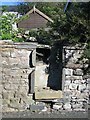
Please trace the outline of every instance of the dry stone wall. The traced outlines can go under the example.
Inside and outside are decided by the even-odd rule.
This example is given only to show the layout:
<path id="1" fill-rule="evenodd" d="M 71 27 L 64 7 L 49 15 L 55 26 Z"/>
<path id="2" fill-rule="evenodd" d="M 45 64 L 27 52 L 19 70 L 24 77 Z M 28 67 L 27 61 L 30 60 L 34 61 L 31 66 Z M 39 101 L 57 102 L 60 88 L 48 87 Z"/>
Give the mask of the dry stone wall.
<path id="1" fill-rule="evenodd" d="M 63 109 L 72 110 L 84 110 L 88 109 L 88 105 L 89 95 L 90 76 L 88 75 L 89 76 L 84 76 L 83 68 L 88 65 L 82 63 L 79 59 L 81 56 L 83 52 L 83 49 L 79 47 L 64 47 L 64 67 L 63 71 L 64 77 L 64 86 L 63 95 L 64 95 L 63 97 L 65 101 L 63 107 L 65 108 Z"/>
<path id="2" fill-rule="evenodd" d="M 58 110 L 62 111 L 60 110 L 73 111 L 71 110 L 76 111 L 88 111 L 88 107 L 90 94 L 90 75 L 84 75 L 83 67 L 84 68 L 88 66 L 87 64 L 83 64 L 83 62 L 79 59 L 81 56 L 84 50 L 84 49 L 81 48 L 77 46 L 78 47 L 72 47 L 64 46 L 63 49 L 63 69 L 62 86 L 62 90 L 63 98 L 55 100 L 53 100 L 54 104 L 53 103 L 53 108 L 54 110 Z M 86 60 L 85 58 L 84 61 Z"/>
<path id="3" fill-rule="evenodd" d="M 11 41 L 0 41 L 0 78 L 3 80 L 0 80 L 0 87 L 2 84 L 2 89 L 0 91 L 0 99 L 2 95 L 2 111 L 11 111 L 20 110 L 24 110 L 29 106 L 31 101 L 31 103 L 33 102 L 32 98 L 32 94 L 28 94 L 30 88 L 29 83 L 29 77 L 30 73 L 32 73 L 35 69 L 35 64 L 34 60 L 35 58 L 35 54 L 36 44 L 34 43 L 14 43 Z M 33 58 L 33 60 L 29 60 L 32 59 L 30 56 L 31 53 L 34 53 Z M 30 67 L 30 61 L 32 61 L 33 67 Z M 34 81 L 34 78 L 30 78 L 33 79 Z"/>

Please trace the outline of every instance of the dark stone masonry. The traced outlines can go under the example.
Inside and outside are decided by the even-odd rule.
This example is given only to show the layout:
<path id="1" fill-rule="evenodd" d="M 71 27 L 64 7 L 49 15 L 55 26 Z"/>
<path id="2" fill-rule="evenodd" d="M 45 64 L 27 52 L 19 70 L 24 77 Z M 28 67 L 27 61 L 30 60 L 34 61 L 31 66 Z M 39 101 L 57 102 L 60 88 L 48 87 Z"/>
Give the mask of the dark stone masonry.
<path id="1" fill-rule="evenodd" d="M 0 41 L 0 79 L 1 77 L 0 84 L 0 99 L 2 99 L 2 112 L 20 111 L 25 110 L 31 106 L 31 109 L 35 109 L 35 105 L 37 110 L 39 105 L 41 109 L 47 108 L 46 107 L 44 103 L 38 103 L 37 106 L 34 100 L 33 99 L 34 87 L 35 65 L 36 67 L 35 61 L 36 63 L 36 50 L 37 44 L 35 43 L 14 43 L 11 41 Z M 79 61 L 80 56 L 82 55 L 83 49 L 82 49 L 78 47 L 70 47 L 64 46 L 63 49 L 63 67 L 62 84 L 63 88 L 62 91 L 63 97 L 59 99 L 55 99 L 51 101 L 53 102 L 52 108 L 55 110 L 62 110 L 73 111 L 71 110 L 80 111 L 84 111 L 88 110 L 88 104 L 90 92 L 90 76 L 88 75 L 84 76 L 83 69 L 83 67 L 87 67 L 88 66 Z"/>

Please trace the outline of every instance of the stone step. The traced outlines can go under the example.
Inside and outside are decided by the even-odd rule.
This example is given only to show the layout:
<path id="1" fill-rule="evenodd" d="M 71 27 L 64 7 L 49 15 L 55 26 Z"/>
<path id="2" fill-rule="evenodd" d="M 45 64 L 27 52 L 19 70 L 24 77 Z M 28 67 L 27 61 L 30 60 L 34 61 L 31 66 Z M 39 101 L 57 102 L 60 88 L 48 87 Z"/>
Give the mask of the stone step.
<path id="1" fill-rule="evenodd" d="M 36 100 L 41 99 L 53 99 L 62 98 L 62 91 L 58 90 L 60 91 L 51 90 L 50 88 L 50 90 L 46 89 L 40 89 L 42 90 L 35 91 L 35 98 Z"/>

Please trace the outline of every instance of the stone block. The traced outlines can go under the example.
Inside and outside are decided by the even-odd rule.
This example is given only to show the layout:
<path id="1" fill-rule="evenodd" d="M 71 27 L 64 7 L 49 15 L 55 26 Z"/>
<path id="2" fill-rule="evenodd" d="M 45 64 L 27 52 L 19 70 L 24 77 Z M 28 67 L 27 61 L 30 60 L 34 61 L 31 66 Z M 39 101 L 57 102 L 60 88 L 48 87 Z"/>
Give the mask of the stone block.
<path id="1" fill-rule="evenodd" d="M 19 91 L 15 91 L 14 96 L 15 98 L 19 98 L 20 96 L 20 92 Z"/>
<path id="2" fill-rule="evenodd" d="M 2 57 L 10 57 L 10 51 L 8 51 L 9 49 L 1 53 Z"/>
<path id="3" fill-rule="evenodd" d="M 64 94 L 68 94 L 68 95 L 72 93 L 72 92 L 69 88 L 66 92 L 65 88 L 63 92 Z"/>
<path id="4" fill-rule="evenodd" d="M 81 111 L 85 112 L 87 110 L 83 108 L 75 108 L 72 110 L 77 111 Z"/>
<path id="5" fill-rule="evenodd" d="M 3 85 L 3 88 L 6 90 L 11 90 L 11 84 L 7 83 Z"/>
<path id="6" fill-rule="evenodd" d="M 80 104 L 83 104 L 83 102 L 87 102 L 89 101 L 84 98 L 79 98 L 78 100 L 77 98 L 77 102 Z"/>
<path id="7" fill-rule="evenodd" d="M 18 85 L 16 84 L 10 83 L 12 84 L 8 83 L 6 84 L 4 84 L 4 89 L 7 90 L 15 90 L 13 91 L 18 90 Z"/>
<path id="8" fill-rule="evenodd" d="M 6 67 L 6 69 L 8 65 L 9 67 L 9 63 L 7 59 L 5 60 L 3 60 L 2 63 L 2 67 Z"/>
<path id="9" fill-rule="evenodd" d="M 19 57 L 15 58 L 11 58 L 10 56 L 9 61 L 10 64 L 8 65 L 12 68 L 17 67 L 19 67 L 19 65 L 21 61 Z"/>
<path id="10" fill-rule="evenodd" d="M 12 58 L 16 58 L 17 56 L 15 52 L 13 51 L 12 50 L 10 58 L 11 57 Z"/>
<path id="11" fill-rule="evenodd" d="M 61 105 L 59 104 L 60 105 L 54 104 L 53 107 L 53 109 L 58 110 L 62 108 L 62 103 Z"/>
<path id="12" fill-rule="evenodd" d="M 2 83 L 5 83 L 3 82 L 7 83 L 8 79 L 9 81 L 10 76 L 6 74 L 2 74 Z"/>
<path id="13" fill-rule="evenodd" d="M 66 103 L 71 101 L 71 99 L 70 94 L 67 98 L 66 95 L 63 99 L 63 103 Z"/>
<path id="14" fill-rule="evenodd" d="M 9 107 L 17 109 L 19 108 L 19 98 L 13 98 L 9 100 L 11 101 L 10 102 Z"/>
<path id="15" fill-rule="evenodd" d="M 14 58 L 18 57 L 16 58 L 20 57 L 18 58 L 22 57 L 26 57 L 24 56 L 29 57 L 31 51 L 29 51 L 25 49 L 14 49 L 11 53 L 11 57 Z"/>
<path id="16" fill-rule="evenodd" d="M 28 106 L 34 104 L 35 102 L 32 97 L 33 96 L 24 96 L 26 97 L 21 97 L 22 101 Z"/>
<path id="17" fill-rule="evenodd" d="M 83 65 L 82 64 L 78 64 L 70 62 L 66 65 L 67 68 L 74 69 L 83 68 Z"/>
<path id="18" fill-rule="evenodd" d="M 2 94 L 3 98 L 8 99 L 14 98 L 14 91 L 12 90 L 4 90 L 3 88 Z"/>
<path id="19" fill-rule="evenodd" d="M 10 75 L 11 71 L 11 69 L 7 68 L 3 68 L 2 71 L 3 74 Z"/>
<path id="20" fill-rule="evenodd" d="M 28 93 L 28 88 L 29 90 L 28 86 L 19 86 L 18 91 L 20 93 L 25 93 L 23 94 Z"/>
<path id="21" fill-rule="evenodd" d="M 22 86 L 28 86 L 28 79 L 24 79 L 26 80 L 21 80 L 19 81 Z"/>
<path id="22" fill-rule="evenodd" d="M 21 68 L 30 68 L 29 63 L 29 58 L 28 58 L 24 56 L 24 57 L 21 58 L 20 60 L 21 60 L 19 64 L 17 65 Z"/>
<path id="23" fill-rule="evenodd" d="M 68 91 L 64 92 L 63 97 L 64 95 L 65 102 L 67 99 L 67 102 L 70 101 L 72 93 L 70 92 L 66 92 Z"/>
<path id="24" fill-rule="evenodd" d="M 87 89 L 83 91 L 83 94 L 88 95 L 89 95 L 89 93 L 90 91 Z"/>
<path id="25" fill-rule="evenodd" d="M 7 104 L 8 106 L 10 104 L 10 100 L 8 99 L 3 99 L 2 102 L 3 105 Z"/>
<path id="26" fill-rule="evenodd" d="M 77 69 L 73 71 L 73 74 L 76 75 L 81 75 L 82 77 L 83 73 L 83 70 L 81 69 Z"/>
<path id="27" fill-rule="evenodd" d="M 72 82 L 69 86 L 69 89 L 74 90 L 75 89 L 76 90 L 78 85 L 73 83 Z"/>
<path id="28" fill-rule="evenodd" d="M 2 94 L 2 98 L 5 99 L 9 99 L 9 95 L 7 91 L 3 91 Z"/>
<path id="29" fill-rule="evenodd" d="M 12 108 L 19 110 L 17 111 L 22 111 L 27 109 L 27 105 L 24 105 L 16 103 L 14 104 L 10 104 L 9 107 Z"/>
<path id="30" fill-rule="evenodd" d="M 54 103 L 58 104 L 61 103 L 59 104 L 63 103 L 63 98 L 59 98 L 61 99 L 55 99 L 51 101 Z"/>
<path id="31" fill-rule="evenodd" d="M 77 98 L 81 97 L 81 92 L 79 91 L 75 91 L 77 92 L 73 93 L 72 100 L 75 96 Z"/>
<path id="32" fill-rule="evenodd" d="M 13 43 L 13 41 L 11 40 L 0 40 L 0 44 L 3 45 L 12 45 Z"/>
<path id="33" fill-rule="evenodd" d="M 64 87 L 64 91 L 67 91 L 69 89 L 69 85 L 65 85 Z"/>
<path id="34" fill-rule="evenodd" d="M 72 82 L 79 85 L 81 82 L 81 80 L 73 80 Z"/>
<path id="35" fill-rule="evenodd" d="M 45 105 L 43 104 L 33 104 L 31 105 L 30 106 L 30 110 L 33 111 L 40 111 L 44 109 L 45 107 Z"/>
<path id="36" fill-rule="evenodd" d="M 88 78 L 87 81 L 88 84 L 90 84 L 90 78 Z"/>
<path id="37" fill-rule="evenodd" d="M 35 99 L 49 99 L 62 98 L 62 91 L 58 91 L 48 90 L 42 90 L 38 91 L 35 91 Z"/>
<path id="38" fill-rule="evenodd" d="M 36 103 L 34 102 L 36 101 L 32 100 L 26 99 L 28 100 L 25 101 L 28 106 Z"/>
<path id="39" fill-rule="evenodd" d="M 65 71 L 65 75 L 72 76 L 73 74 L 73 69 L 66 68 Z"/>
<path id="40" fill-rule="evenodd" d="M 20 84 L 20 78 L 16 79 L 18 78 L 15 79 L 13 76 L 11 77 L 6 81 L 11 84 L 14 84 L 10 86 L 16 86 L 14 88 L 17 89 L 18 89 L 18 85 Z M 12 88 L 13 90 L 13 87 L 11 87 Z"/>
<path id="41" fill-rule="evenodd" d="M 73 104 L 72 107 L 74 109 L 82 109 L 83 108 L 83 104 L 80 104 L 76 103 L 78 104 Z"/>
<path id="42" fill-rule="evenodd" d="M 82 80 L 83 79 L 82 76 L 66 76 L 66 80 L 73 80 L 71 81 L 76 80 Z"/>
<path id="43" fill-rule="evenodd" d="M 70 110 L 71 109 L 71 105 L 70 102 L 65 104 L 64 104 L 63 108 L 66 110 Z"/>
<path id="44" fill-rule="evenodd" d="M 71 80 L 66 80 L 65 83 L 64 87 L 65 86 L 69 86 L 71 84 Z"/>
<path id="45" fill-rule="evenodd" d="M 4 108 L 3 112 L 18 112 L 18 110 L 14 108 L 13 108 L 8 107 Z"/>
<path id="46" fill-rule="evenodd" d="M 90 84 L 88 84 L 86 89 L 90 91 Z"/>
<path id="47" fill-rule="evenodd" d="M 86 80 L 81 79 L 83 80 L 79 81 L 83 84 L 86 84 Z"/>
<path id="48" fill-rule="evenodd" d="M 15 99 L 10 99 L 10 106 L 15 107 L 13 106 L 17 106 L 17 109 L 19 104 L 19 99 L 17 99 L 13 98 Z"/>
<path id="49" fill-rule="evenodd" d="M 82 85 L 79 85 L 79 90 L 82 91 L 86 89 L 88 87 L 84 84 L 80 84 Z"/>

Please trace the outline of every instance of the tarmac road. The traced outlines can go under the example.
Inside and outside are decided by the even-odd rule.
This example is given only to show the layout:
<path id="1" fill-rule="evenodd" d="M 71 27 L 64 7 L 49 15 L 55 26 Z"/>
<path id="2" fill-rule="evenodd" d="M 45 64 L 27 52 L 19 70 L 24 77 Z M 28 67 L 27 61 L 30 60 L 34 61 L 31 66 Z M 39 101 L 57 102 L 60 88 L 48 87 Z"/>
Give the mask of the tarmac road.
<path id="1" fill-rule="evenodd" d="M 9 118 L 9 119 L 10 120 L 10 118 L 54 118 L 58 118 L 62 120 L 62 118 L 65 118 L 63 120 L 90 120 L 90 116 L 89 115 L 90 113 L 85 111 L 86 112 L 79 111 L 75 112 L 77 111 L 69 111 L 71 112 L 63 111 L 58 111 L 46 112 L 48 111 L 44 112 L 40 111 L 42 112 L 32 112 L 29 110 L 25 111 L 19 112 L 6 113 L 2 113 L 2 118 L 4 119 L 5 118 Z M 74 119 L 71 119 L 72 117 Z M 70 119 L 68 119 L 69 117 Z"/>

